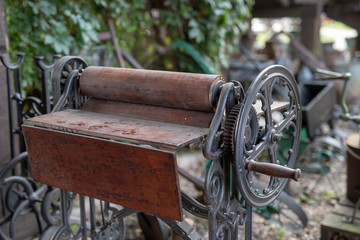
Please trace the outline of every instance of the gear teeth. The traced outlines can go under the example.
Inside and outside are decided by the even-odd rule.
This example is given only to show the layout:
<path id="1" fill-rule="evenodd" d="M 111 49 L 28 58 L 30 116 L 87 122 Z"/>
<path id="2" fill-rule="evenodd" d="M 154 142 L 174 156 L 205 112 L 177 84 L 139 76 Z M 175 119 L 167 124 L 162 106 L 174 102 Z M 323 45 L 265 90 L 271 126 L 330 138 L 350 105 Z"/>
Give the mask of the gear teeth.
<path id="1" fill-rule="evenodd" d="M 224 145 L 223 146 L 224 154 L 224 158 L 232 162 L 234 161 L 234 141 L 233 139 L 237 121 L 238 118 L 242 107 L 243 107 L 243 103 L 241 103 L 234 106 L 229 113 L 225 122 L 224 129 L 223 137 L 223 141 Z M 255 108 L 252 108 L 253 113 L 257 116 L 257 114 Z"/>
<path id="2" fill-rule="evenodd" d="M 236 124 L 240 111 L 243 105 L 241 103 L 234 106 L 229 113 L 225 122 L 225 127 L 223 136 L 223 140 L 224 146 L 223 144 L 224 155 L 225 159 L 226 159 L 232 162 L 234 161 L 234 154 L 233 137 Z"/>

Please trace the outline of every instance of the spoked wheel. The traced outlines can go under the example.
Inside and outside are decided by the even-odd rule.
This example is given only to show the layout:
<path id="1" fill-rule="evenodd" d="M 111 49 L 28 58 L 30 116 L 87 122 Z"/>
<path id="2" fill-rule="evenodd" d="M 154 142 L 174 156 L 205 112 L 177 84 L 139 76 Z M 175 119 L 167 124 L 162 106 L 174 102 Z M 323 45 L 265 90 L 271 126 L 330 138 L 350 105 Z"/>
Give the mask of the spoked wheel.
<path id="1" fill-rule="evenodd" d="M 291 171 L 296 160 L 301 128 L 301 109 L 299 93 L 296 82 L 291 74 L 285 67 L 279 66 L 271 66 L 262 71 L 249 88 L 243 103 L 234 107 L 229 114 L 225 124 L 224 141 L 225 157 L 234 163 L 235 171 L 235 180 L 242 197 L 250 205 L 256 207 L 265 207 L 276 199 L 289 180 L 279 173 L 283 171 L 301 175 L 301 170 L 295 171 Z M 287 152 L 284 162 L 280 162 L 277 155 L 279 144 L 284 134 L 288 135 L 291 137 L 286 146 Z M 249 167 L 266 159 L 267 163 L 265 167 L 269 169 L 264 174 L 254 171 Z M 275 93 L 280 91 L 287 98 L 274 102 Z M 267 182 L 265 187 L 261 189 L 254 187 L 259 180 Z M 259 122 L 257 115 L 263 117 Z M 274 176 L 269 172 L 278 172 Z M 294 179 L 300 177 L 294 175 Z"/>
<path id="2" fill-rule="evenodd" d="M 307 225 L 308 221 L 308 219 L 305 213 L 301 207 L 288 195 L 282 196 L 280 195 L 278 199 L 280 201 L 276 201 L 277 207 L 278 207 L 280 212 L 278 218 L 279 223 L 284 226 L 288 229 L 295 233 L 301 233 Z"/>
<path id="3" fill-rule="evenodd" d="M 85 60 L 79 57 L 69 56 L 65 56 L 56 62 L 53 68 L 52 75 L 53 100 L 54 106 L 57 103 L 60 97 L 64 90 L 67 78 L 72 71 L 75 70 L 85 69 L 88 65 L 85 61 Z"/>
<path id="4" fill-rule="evenodd" d="M 45 221 L 50 225 L 60 225 L 61 221 L 61 211 L 60 204 L 61 206 L 60 197 L 60 189 L 56 188 L 53 188 L 53 189 L 47 192 L 44 197 L 42 202 L 41 209 L 42 215 Z M 68 216 L 71 212 L 73 207 L 73 200 L 69 199 L 67 205 Z"/>

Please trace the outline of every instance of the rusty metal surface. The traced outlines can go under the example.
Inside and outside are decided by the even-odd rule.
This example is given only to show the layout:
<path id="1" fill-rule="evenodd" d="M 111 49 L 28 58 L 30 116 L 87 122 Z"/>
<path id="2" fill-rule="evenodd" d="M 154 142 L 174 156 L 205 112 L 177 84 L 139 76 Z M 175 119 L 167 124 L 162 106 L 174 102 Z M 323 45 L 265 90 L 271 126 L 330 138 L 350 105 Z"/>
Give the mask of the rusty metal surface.
<path id="1" fill-rule="evenodd" d="M 25 126 L 24 130 L 33 176 L 36 181 L 81 194 L 161 216 L 182 221 L 182 215 L 175 152 L 163 151 L 151 148 L 145 148 L 112 141 L 51 130 Z"/>
<path id="2" fill-rule="evenodd" d="M 207 129 L 157 122 L 119 116 L 115 116 L 90 112 L 79 110 L 66 110 L 36 117 L 25 121 L 25 125 L 29 125 L 68 132 L 114 140 L 123 141 L 139 144 L 145 144 L 162 148 L 171 149 L 176 149 L 194 143 L 201 141 L 205 135 Z"/>
<path id="3" fill-rule="evenodd" d="M 80 81 L 80 88 L 82 93 L 89 97 L 101 99 L 143 104 L 200 111 L 210 112 L 214 111 L 213 101 L 214 93 L 213 88 L 216 83 L 222 80 L 221 76 L 215 75 L 186 73 L 133 69 L 103 67 L 87 67 L 82 74 Z"/>
<path id="4" fill-rule="evenodd" d="M 212 113 L 170 108 L 160 107 L 146 105 L 127 103 L 94 99 L 90 99 L 86 102 L 85 102 L 82 108 L 83 110 L 88 111 L 126 117 L 137 118 L 145 120 L 156 121 L 184 125 L 204 128 L 208 128 L 211 122 L 212 118 L 214 114 Z"/>
<path id="5" fill-rule="evenodd" d="M 333 83 L 323 82 L 316 82 L 304 84 L 301 90 L 301 97 L 303 116 L 303 125 L 307 127 L 307 131 L 310 139 L 313 139 L 316 135 L 316 131 L 322 123 L 326 121 L 332 113 L 334 109 L 336 102 L 336 94 L 335 87 Z"/>

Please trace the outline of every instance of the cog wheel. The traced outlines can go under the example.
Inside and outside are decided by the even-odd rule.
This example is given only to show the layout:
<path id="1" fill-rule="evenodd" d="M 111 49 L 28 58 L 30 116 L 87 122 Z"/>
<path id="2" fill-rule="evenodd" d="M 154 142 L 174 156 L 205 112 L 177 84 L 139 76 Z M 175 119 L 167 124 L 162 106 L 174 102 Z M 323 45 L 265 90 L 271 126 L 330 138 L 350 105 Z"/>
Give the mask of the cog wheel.
<path id="1" fill-rule="evenodd" d="M 79 57 L 71 56 L 65 56 L 58 60 L 55 64 L 53 68 L 51 76 L 53 96 L 53 104 L 55 105 L 63 92 L 68 75 L 74 70 L 76 70 L 85 69 L 88 65 L 85 60 Z"/>
<path id="2" fill-rule="evenodd" d="M 295 80 L 290 72 L 283 66 L 275 65 L 264 69 L 252 83 L 249 88 L 241 106 L 237 106 L 230 114 L 226 123 L 224 133 L 224 157 L 231 155 L 234 167 L 236 186 L 240 192 L 242 197 L 250 206 L 262 208 L 268 205 L 274 201 L 279 195 L 288 182 L 287 178 L 271 176 L 267 174 L 257 173 L 248 170 L 248 162 L 268 161 L 268 164 L 273 164 L 288 168 L 293 168 L 297 155 L 300 137 L 301 123 L 301 107 L 299 91 Z M 258 110 L 262 117 L 261 125 L 255 117 L 254 108 Z M 257 188 L 257 182 L 263 182 L 267 182 L 264 188 Z M 281 157 L 278 152 L 279 148 L 287 154 Z M 274 99 L 278 100 L 274 105 Z"/>
<path id="3" fill-rule="evenodd" d="M 236 126 L 237 120 L 239 117 L 240 112 L 243 105 L 241 102 L 233 107 L 229 113 L 225 122 L 224 136 L 223 140 L 224 144 L 224 154 L 226 158 L 233 162 L 234 156 L 234 134 Z M 259 127 L 259 123 L 257 117 L 257 113 L 254 107 L 252 107 L 249 114 L 248 120 L 245 126 L 245 147 L 247 151 L 250 151 L 256 143 L 258 138 Z"/>

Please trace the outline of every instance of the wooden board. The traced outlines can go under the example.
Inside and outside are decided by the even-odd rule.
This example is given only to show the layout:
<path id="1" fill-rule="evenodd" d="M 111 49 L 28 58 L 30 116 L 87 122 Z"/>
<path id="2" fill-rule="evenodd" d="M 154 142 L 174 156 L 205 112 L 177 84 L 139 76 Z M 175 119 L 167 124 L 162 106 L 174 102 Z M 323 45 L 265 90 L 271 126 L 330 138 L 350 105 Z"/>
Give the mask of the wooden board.
<path id="1" fill-rule="evenodd" d="M 355 222 L 352 224 L 344 221 L 345 218 L 352 217 L 355 205 L 355 204 L 351 202 L 347 199 L 342 199 L 336 207 L 328 214 L 325 217 L 321 224 L 321 230 L 322 234 L 321 239 L 332 239 L 332 235 L 336 233 L 340 233 L 341 235 L 345 235 L 349 237 L 355 237 L 360 238 L 360 210 L 357 211 L 355 218 Z"/>
<path id="2" fill-rule="evenodd" d="M 208 129 L 173 124 L 150 121 L 133 118 L 129 118 L 121 116 L 115 116 L 90 112 L 79 110 L 67 110 L 49 114 L 43 115 L 33 118 L 25 120 L 25 125 L 35 126 L 62 131 L 114 140 L 123 141 L 132 143 L 149 145 L 166 149 L 175 149 L 202 141 Z"/>
<path id="3" fill-rule="evenodd" d="M 162 151 L 152 148 L 146 148 L 102 139 L 28 126 L 23 126 L 24 133 L 28 151 L 30 164 L 33 176 L 36 181 L 52 186 L 124 206 L 157 215 L 178 220 L 182 220 L 182 211 L 175 153 L 170 151 Z"/>
<path id="4" fill-rule="evenodd" d="M 358 220 L 353 224 L 344 222 L 343 219 L 344 217 L 340 215 L 333 213 L 329 213 L 324 219 L 321 224 L 321 239 L 332 239 L 332 235 L 336 233 L 340 233 L 341 235 L 345 235 L 349 237 L 355 237 L 359 238 L 360 236 L 360 221 Z"/>

